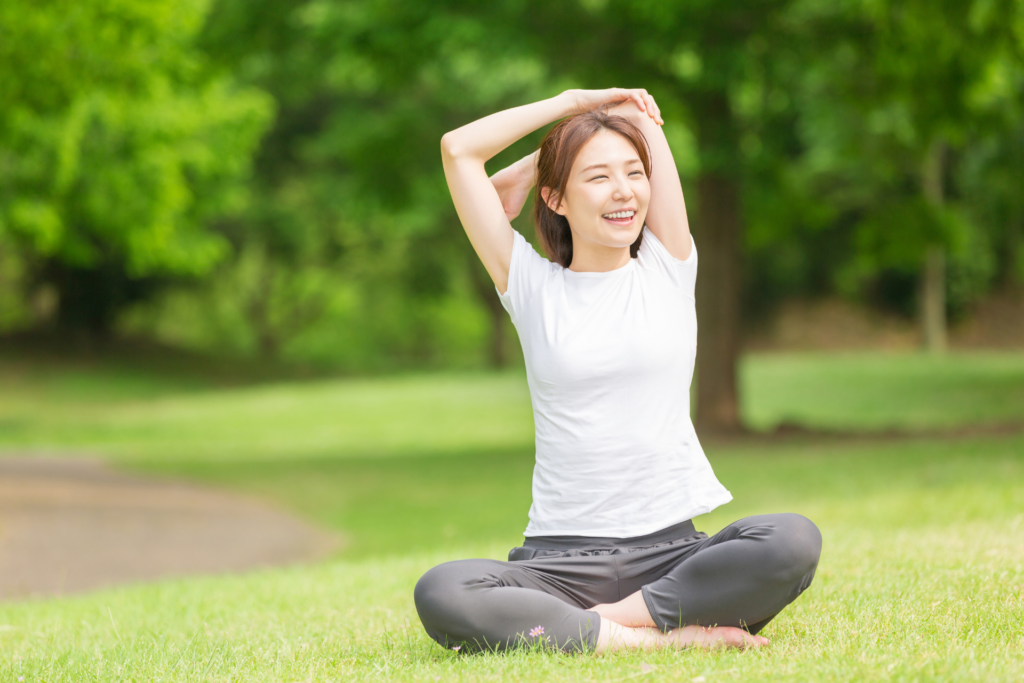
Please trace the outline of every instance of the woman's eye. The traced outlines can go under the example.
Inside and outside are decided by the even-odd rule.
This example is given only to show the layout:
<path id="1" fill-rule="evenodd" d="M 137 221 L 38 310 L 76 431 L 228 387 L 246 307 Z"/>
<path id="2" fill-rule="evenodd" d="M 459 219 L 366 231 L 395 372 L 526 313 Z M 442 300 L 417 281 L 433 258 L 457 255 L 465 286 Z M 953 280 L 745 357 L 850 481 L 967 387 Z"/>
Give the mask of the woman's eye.
<path id="1" fill-rule="evenodd" d="M 604 175 L 600 175 L 598 176 L 593 177 L 589 180 L 595 180 L 607 178 L 608 177 Z"/>
<path id="2" fill-rule="evenodd" d="M 631 177 L 633 175 L 642 174 L 643 172 L 638 170 L 630 173 Z"/>

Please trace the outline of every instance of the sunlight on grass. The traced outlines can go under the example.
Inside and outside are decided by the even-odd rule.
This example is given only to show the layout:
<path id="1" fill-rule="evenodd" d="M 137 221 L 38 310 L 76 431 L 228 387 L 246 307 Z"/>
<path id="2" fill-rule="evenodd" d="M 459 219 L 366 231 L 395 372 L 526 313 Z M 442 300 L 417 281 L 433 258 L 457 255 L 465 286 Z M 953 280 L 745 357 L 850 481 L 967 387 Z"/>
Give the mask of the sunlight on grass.
<path id="1" fill-rule="evenodd" d="M 932 356 L 920 353 L 760 354 L 746 357 L 742 369 L 743 414 L 749 426 L 765 430 L 783 421 L 818 428 L 852 430 L 895 428 L 906 429 L 932 429 L 984 424 L 1024 423 L 1024 353 L 975 352 Z"/>
<path id="2" fill-rule="evenodd" d="M 448 553 L 334 564 L 221 578 L 208 578 L 107 591 L 79 598 L 0 606 L 0 643 L 8 655 L 0 663 L 0 680 L 195 680 L 335 680 L 599 681 L 644 675 L 644 680 L 679 681 L 705 676 L 706 680 L 1015 680 L 1024 675 L 1024 640 L 1021 635 L 1021 612 L 1024 607 L 1024 549 L 1019 542 L 1021 515 L 962 526 L 944 521 L 911 531 L 900 530 L 897 523 L 869 528 L 821 520 L 827 541 L 821 567 L 811 588 L 764 631 L 773 644 L 765 651 L 626 653 L 600 657 L 522 653 L 503 655 L 460 656 L 437 646 L 423 634 L 409 597 L 416 578 L 429 567 L 446 559 L 475 555 L 501 557 L 503 546 L 463 547 Z"/>
<path id="3" fill-rule="evenodd" d="M 344 533 L 349 542 L 344 551 L 349 556 L 396 554 L 500 539 L 510 545 L 519 544 L 531 499 L 532 450 L 452 456 L 261 462 L 240 467 L 236 464 L 189 459 L 145 465 L 145 471 L 188 478 L 261 496 Z M 913 492 L 912 501 L 938 499 L 937 514 L 946 515 L 946 504 L 955 505 L 959 519 L 985 518 L 986 510 L 976 511 L 976 501 L 982 501 L 989 512 L 994 507 L 1024 510 L 1018 482 L 1024 482 L 1024 437 L 996 439 L 895 441 L 886 443 L 788 442 L 726 446 L 710 444 L 705 449 L 719 479 L 733 493 L 734 501 L 701 520 L 705 528 L 719 528 L 741 516 L 782 511 L 820 511 L 833 517 L 855 508 L 868 524 L 880 517 L 900 519 L 904 525 L 918 524 L 924 513 L 898 494 L 903 491 Z M 863 501 L 865 506 L 849 508 L 850 501 Z M 964 489 L 970 492 L 965 501 L 957 498 Z"/>
<path id="4" fill-rule="evenodd" d="M 124 459 L 176 459 L 182 456 L 231 461 L 271 458 L 306 458 L 473 452 L 499 445 L 527 447 L 533 443 L 532 413 L 524 375 L 512 373 L 500 375 L 426 375 L 368 380 L 330 380 L 229 389 L 115 401 L 76 401 L 61 393 L 62 401 L 47 403 L 47 394 L 0 402 L 0 447 L 42 450 L 60 448 L 98 451 Z"/>
<path id="5" fill-rule="evenodd" d="M 824 532 L 823 556 L 813 587 L 765 629 L 773 646 L 757 652 L 655 652 L 586 657 L 523 652 L 504 655 L 460 656 L 437 646 L 424 635 L 412 606 L 411 589 L 424 570 L 444 560 L 475 556 L 501 558 L 521 540 L 530 498 L 533 423 L 522 373 L 421 375 L 371 380 L 350 379 L 221 388 L 179 379 L 92 370 L 33 379 L 0 364 L 0 449 L 103 454 L 132 469 L 194 480 L 258 495 L 344 533 L 350 543 L 337 559 L 315 566 L 163 582 L 67 598 L 0 604 L 0 681 L 171 680 L 378 681 L 510 681 L 927 680 L 1010 681 L 1024 676 L 1024 436 L 893 439 L 759 439 L 704 444 L 709 458 L 735 501 L 696 521 L 709 534 L 737 518 L 764 512 L 796 511 L 812 518 Z M 806 355 L 748 357 L 744 367 L 747 415 L 761 429 L 787 419 L 831 429 L 929 429 L 1024 420 L 1024 355 L 979 354 L 941 358 L 866 354 L 827 356 Z"/>
<path id="6" fill-rule="evenodd" d="M 0 362 L 0 449 L 28 451 L 70 450 L 103 454 L 123 460 L 176 460 L 182 456 L 207 460 L 240 461 L 466 454 L 532 449 L 533 440 L 532 412 L 524 373 L 520 369 L 498 374 L 431 374 L 372 379 L 342 379 L 269 384 L 236 388 L 202 387 L 193 376 L 156 377 L 137 371 L 96 369 L 34 375 Z M 828 429 L 936 429 L 968 424 L 1024 423 L 1024 354 L 962 354 L 936 358 L 917 354 L 753 355 L 743 364 L 743 411 L 750 426 L 763 430 L 784 421 Z"/>

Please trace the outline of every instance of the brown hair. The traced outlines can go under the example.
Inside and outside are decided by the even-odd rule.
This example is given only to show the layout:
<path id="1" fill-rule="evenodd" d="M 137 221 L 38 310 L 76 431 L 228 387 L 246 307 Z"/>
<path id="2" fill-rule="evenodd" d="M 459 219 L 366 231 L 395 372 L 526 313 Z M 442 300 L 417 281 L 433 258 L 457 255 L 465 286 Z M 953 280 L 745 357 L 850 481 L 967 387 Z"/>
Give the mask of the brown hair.
<path id="1" fill-rule="evenodd" d="M 586 142 L 603 129 L 620 134 L 629 141 L 636 150 L 648 179 L 651 174 L 650 154 L 646 139 L 635 125 L 623 117 L 609 114 L 602 108 L 565 119 L 552 128 L 541 143 L 537 163 L 537 175 L 534 217 L 538 237 L 545 252 L 551 260 L 567 268 L 571 264 L 573 253 L 572 238 L 568 220 L 550 208 L 543 198 L 541 188 L 549 188 L 549 198 L 557 200 L 564 196 L 573 163 Z M 631 257 L 636 257 L 643 235 L 642 231 L 630 248 Z"/>

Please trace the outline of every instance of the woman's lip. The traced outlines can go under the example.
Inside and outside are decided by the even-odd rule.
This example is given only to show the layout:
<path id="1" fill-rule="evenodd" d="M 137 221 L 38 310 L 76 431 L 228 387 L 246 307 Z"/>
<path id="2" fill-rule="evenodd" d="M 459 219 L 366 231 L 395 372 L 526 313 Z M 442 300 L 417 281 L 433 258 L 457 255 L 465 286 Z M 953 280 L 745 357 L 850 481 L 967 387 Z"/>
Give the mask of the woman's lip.
<path id="1" fill-rule="evenodd" d="M 616 225 L 625 226 L 623 225 L 628 225 L 634 221 L 636 217 L 635 213 L 629 218 L 617 218 L 615 219 L 602 216 L 603 219 Z"/>

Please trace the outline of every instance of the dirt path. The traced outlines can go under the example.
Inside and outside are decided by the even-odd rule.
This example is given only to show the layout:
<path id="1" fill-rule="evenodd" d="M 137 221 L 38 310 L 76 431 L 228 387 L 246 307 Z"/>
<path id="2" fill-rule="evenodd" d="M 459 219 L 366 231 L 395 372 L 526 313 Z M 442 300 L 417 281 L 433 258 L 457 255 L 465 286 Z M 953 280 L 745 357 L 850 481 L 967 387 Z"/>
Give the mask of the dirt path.
<path id="1" fill-rule="evenodd" d="M 0 457 L 0 600 L 69 593 L 125 583 L 192 574 L 218 573 L 318 560 L 338 548 L 340 539 L 261 503 L 239 496 L 178 482 L 158 480 L 115 472 L 96 460 Z"/>

